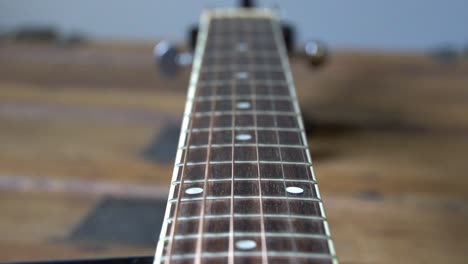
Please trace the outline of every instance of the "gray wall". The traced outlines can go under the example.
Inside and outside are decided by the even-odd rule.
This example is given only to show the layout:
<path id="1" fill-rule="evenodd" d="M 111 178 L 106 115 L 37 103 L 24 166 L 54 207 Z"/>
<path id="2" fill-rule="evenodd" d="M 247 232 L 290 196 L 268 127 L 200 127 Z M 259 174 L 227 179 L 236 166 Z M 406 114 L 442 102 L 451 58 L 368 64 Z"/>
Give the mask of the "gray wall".
<path id="1" fill-rule="evenodd" d="M 384 49 L 425 49 L 444 44 L 451 44 L 457 47 L 468 46 L 468 0 L 359 0 L 354 1 L 342 0 L 315 0 L 277 1 L 260 1 L 262 6 L 279 6 L 282 16 L 297 26 L 300 40 L 311 38 L 320 38 L 333 47 L 369 48 Z M 236 1 L 222 1 L 206 0 L 202 1 L 166 0 L 73 0 L 0 0 L 0 29 L 6 30 L 25 24 L 55 25 L 58 29 L 68 32 L 76 30 L 97 38 L 154 39 L 163 37 L 173 40 L 183 40 L 188 25 L 197 21 L 200 11 L 204 8 L 233 6 Z"/>

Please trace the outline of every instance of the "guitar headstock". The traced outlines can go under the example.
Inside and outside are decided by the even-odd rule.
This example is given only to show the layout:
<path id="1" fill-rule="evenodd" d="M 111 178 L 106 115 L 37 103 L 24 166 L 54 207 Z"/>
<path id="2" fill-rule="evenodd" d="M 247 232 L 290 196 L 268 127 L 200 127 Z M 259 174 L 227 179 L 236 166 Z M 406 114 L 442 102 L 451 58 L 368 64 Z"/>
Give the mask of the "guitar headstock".
<path id="1" fill-rule="evenodd" d="M 162 41 L 157 44 L 154 49 L 154 55 L 160 71 L 167 76 L 175 76 L 179 68 L 185 66 L 190 65 L 193 57 L 192 54 L 197 44 L 198 32 L 198 25 L 192 25 L 188 30 L 185 49 L 166 41 Z M 289 56 L 305 58 L 309 66 L 316 68 L 323 65 L 328 56 L 327 48 L 323 42 L 316 40 L 307 41 L 302 48 L 297 48 L 296 42 L 296 28 L 291 24 L 283 21 L 281 24 L 283 39 Z M 239 8 L 256 8 L 254 0 L 241 0 L 240 3 Z"/>

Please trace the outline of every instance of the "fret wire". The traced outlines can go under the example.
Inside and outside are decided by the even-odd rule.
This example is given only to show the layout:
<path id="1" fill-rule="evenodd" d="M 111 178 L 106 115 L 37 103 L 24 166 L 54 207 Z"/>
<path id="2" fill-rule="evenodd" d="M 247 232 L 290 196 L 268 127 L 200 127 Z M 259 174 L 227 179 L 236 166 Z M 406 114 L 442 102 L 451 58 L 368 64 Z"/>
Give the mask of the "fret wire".
<path id="1" fill-rule="evenodd" d="M 244 111 L 239 115 L 256 115 L 260 114 L 262 115 L 283 116 L 291 116 L 298 117 L 299 113 L 294 112 L 282 111 L 262 111 L 256 110 L 258 111 Z M 193 112 L 184 114 L 184 116 L 194 117 L 203 116 L 210 116 L 213 114 L 214 116 L 229 115 L 235 115 L 236 111 L 213 111 L 215 110 L 208 112 Z M 212 101 L 215 102 L 217 101 Z"/>
<path id="2" fill-rule="evenodd" d="M 205 58 L 206 59 L 211 60 L 213 57 L 212 53 L 211 55 L 211 50 L 217 49 L 225 53 L 222 59 L 228 59 L 237 55 L 239 55 L 239 52 L 233 44 L 232 42 L 230 43 L 222 43 L 219 45 L 210 45 L 210 49 L 209 52 Z M 270 46 L 273 44 L 269 43 L 265 44 L 245 41 L 242 42 L 245 42 L 248 47 L 249 45 L 249 49 L 242 52 L 242 55 L 254 54 L 259 51 L 263 49 L 269 51 L 272 59 L 276 59 L 278 58 L 278 54 L 274 55 L 275 53 L 274 47 Z M 239 41 L 239 38 L 237 38 L 233 41 Z"/>
<path id="3" fill-rule="evenodd" d="M 219 28 L 215 29 L 213 33 L 209 39 L 211 40 L 215 39 L 218 40 L 217 44 L 232 44 L 233 41 L 237 40 L 248 32 L 237 29 L 233 30 L 228 29 L 229 25 L 220 25 L 224 28 Z M 271 32 L 261 31 L 263 32 L 257 32 L 257 36 L 261 36 L 261 38 L 251 39 L 243 39 L 243 41 L 249 43 L 249 44 L 260 43 L 266 44 L 268 40 L 272 40 L 272 36 Z M 243 22 L 241 19 L 237 19 L 237 21 L 231 20 L 236 23 L 240 26 L 239 24 Z M 211 46 L 213 45 L 208 45 Z"/>
<path id="4" fill-rule="evenodd" d="M 272 32 L 263 30 L 258 32 L 246 31 L 243 30 L 243 28 L 237 28 L 234 30 L 226 30 L 226 27 L 215 28 L 213 31 L 217 34 L 210 37 L 217 37 L 221 39 L 237 37 L 246 33 L 253 33 L 257 36 L 261 36 L 263 38 L 257 38 L 249 41 L 264 41 L 265 39 L 270 40 L 272 39 Z M 242 22 L 243 19 L 238 18 L 236 22 Z M 255 21 L 260 23 L 264 22 L 266 23 L 267 19 L 263 21 Z M 253 20 L 251 19 L 247 19 L 247 21 L 251 21 L 253 25 Z M 273 18 L 269 17 L 268 20 Z"/>
<path id="5" fill-rule="evenodd" d="M 237 55 L 238 51 L 233 49 L 234 48 L 232 44 L 234 42 L 239 40 L 239 36 L 233 36 L 232 32 L 226 32 L 226 36 L 217 36 L 215 35 L 210 38 L 210 41 L 215 41 L 219 39 L 220 41 L 217 43 L 211 43 L 211 45 L 209 45 L 209 48 L 213 49 L 217 48 L 227 52 L 232 52 L 232 53 Z M 273 50 L 271 45 L 271 39 L 261 40 L 263 39 L 256 39 L 258 40 L 250 41 L 244 41 L 252 48 L 250 49 L 245 51 L 244 54 L 250 52 L 248 51 L 252 50 L 256 51 L 256 48 L 259 48 L 264 47 L 269 50 Z M 276 55 L 275 54 L 274 51 L 270 51 L 272 55 Z M 224 34 L 218 32 L 217 35 L 222 34 Z M 277 57 L 279 55 L 277 54 L 276 54 Z"/>
<path id="6" fill-rule="evenodd" d="M 307 215 L 287 214 L 264 214 L 264 217 L 269 218 L 283 218 L 287 219 L 290 218 L 306 220 L 318 220 L 324 222 L 322 223 L 327 223 L 326 218 L 322 216 Z M 221 214 L 219 215 L 205 215 L 205 219 L 229 218 L 233 215 L 232 214 Z M 259 218 L 261 214 L 242 214 L 238 213 L 238 214 L 234 213 L 233 216 L 235 217 L 250 218 Z M 187 221 L 200 219 L 199 216 L 179 216 L 176 221 Z M 167 218 L 164 220 L 170 223 L 174 222 L 173 221 L 173 218 Z"/>
<path id="7" fill-rule="evenodd" d="M 261 236 L 263 235 L 267 237 L 278 237 L 282 238 L 291 236 L 291 232 L 267 232 L 263 233 L 259 232 L 235 232 L 232 234 L 229 232 L 221 232 L 219 233 L 203 233 L 203 237 L 209 238 L 228 237 L 232 235 L 235 237 L 248 236 Z M 318 234 L 304 233 L 296 233 L 297 238 L 304 238 L 326 240 L 330 239 L 330 237 L 325 235 Z M 172 239 L 177 240 L 200 238 L 199 234 L 187 234 L 185 235 L 176 235 L 173 237 L 166 237 L 162 239 L 167 241 Z"/>
<path id="8" fill-rule="evenodd" d="M 295 87 L 289 63 L 288 62 L 286 48 L 283 39 L 282 29 L 278 23 L 273 23 L 273 31 L 276 44 L 277 43 L 282 65 L 283 67 L 288 86 L 291 96 L 297 98 Z M 299 127 L 304 130 L 304 127 L 298 100 L 295 100 L 293 103 L 294 107 L 299 114 L 298 119 Z M 336 256 L 333 241 L 329 239 L 328 243 L 329 251 L 332 256 Z M 320 204 L 320 209 L 322 217 L 326 217 L 322 202 Z M 307 145 L 307 138 L 304 131 L 302 133 L 302 138 L 305 145 Z M 311 163 L 312 162 L 310 153 L 307 149 L 307 161 Z M 315 185 L 315 189 L 318 197 L 320 197 L 320 193 L 317 185 Z M 313 181 L 315 181 L 314 171 L 310 166 L 311 173 L 313 176 Z M 330 229 L 326 229 L 326 235 L 331 237 L 329 230 Z M 339 262 L 334 258 L 333 264 L 335 264 Z"/>
<path id="9" fill-rule="evenodd" d="M 242 41 L 248 45 L 249 49 L 244 51 L 242 54 L 251 54 L 253 58 L 255 58 L 260 57 L 256 54 L 258 53 L 250 52 L 248 51 L 258 51 L 259 48 L 265 47 L 265 50 L 269 51 L 267 52 L 268 57 L 278 58 L 279 54 L 273 50 L 272 51 L 271 46 L 265 45 L 261 46 L 262 43 L 258 43 L 246 41 L 242 39 Z M 239 41 L 239 37 L 237 36 L 236 35 L 236 39 L 232 40 L 230 44 L 232 45 L 211 45 L 214 51 L 214 49 L 222 50 L 223 52 L 220 57 L 222 59 L 231 57 L 239 54 L 238 52 L 232 44 Z M 214 56 L 212 52 L 207 52 L 204 57 L 210 59 Z M 269 43 L 265 43 L 270 45 L 272 45 Z"/>
<path id="10" fill-rule="evenodd" d="M 236 39 L 233 39 L 230 43 L 228 42 L 220 43 L 217 45 L 210 45 L 209 48 L 209 52 L 205 58 L 210 59 L 214 58 L 212 54 L 211 54 L 214 49 L 223 51 L 224 55 L 222 58 L 229 58 L 230 56 L 234 56 L 239 54 L 239 51 L 235 49 L 233 45 L 233 41 L 238 41 L 239 39 L 237 35 Z M 275 58 L 279 55 L 278 54 L 274 55 L 275 53 L 274 47 L 271 46 L 272 44 L 268 42 L 263 43 L 259 42 L 253 42 L 245 41 L 248 46 L 250 47 L 249 49 L 244 51 L 243 54 L 244 55 L 250 54 L 254 54 L 262 49 L 262 48 L 266 50 L 270 51 L 272 57 Z"/>
<path id="11" fill-rule="evenodd" d="M 218 50 L 222 51 L 225 55 L 221 59 L 227 59 L 234 56 L 239 55 L 239 52 L 233 44 L 233 42 L 229 43 L 225 42 L 218 45 L 210 45 L 207 55 L 205 58 L 209 60 L 213 59 L 212 50 Z M 249 49 L 242 52 L 242 55 L 254 54 L 262 49 L 269 51 L 271 55 L 271 58 L 278 59 L 278 54 L 274 55 L 275 53 L 274 47 L 270 46 L 273 44 L 266 42 L 268 43 L 264 43 L 244 41 L 249 48 Z M 238 37 L 232 41 L 239 41 Z"/>
<path id="12" fill-rule="evenodd" d="M 251 65 L 247 64 L 234 64 L 226 65 L 220 64 L 222 65 L 211 65 L 203 68 L 201 72 L 203 73 L 207 73 L 222 72 L 231 71 L 234 69 L 241 69 L 247 66 L 248 67 Z M 277 66 L 272 67 L 271 65 L 263 64 L 256 64 L 251 66 L 257 69 L 255 70 L 260 70 L 264 71 L 269 70 L 276 72 L 282 72 L 283 68 L 281 66 L 277 67 Z"/>
<path id="13" fill-rule="evenodd" d="M 225 52 L 218 58 L 220 59 L 231 58 L 236 55 L 238 55 L 237 51 L 229 50 L 225 50 Z M 278 53 L 276 52 L 267 51 L 266 54 L 267 55 L 263 57 L 269 59 L 275 58 L 273 59 L 280 58 L 279 56 L 278 58 Z M 206 54 L 208 55 L 203 58 L 210 59 L 214 57 L 210 54 Z M 257 58 L 256 54 L 251 52 L 249 53 L 253 55 L 252 56 L 253 58 Z"/>
<path id="14" fill-rule="evenodd" d="M 198 86 L 201 87 L 216 85 L 220 86 L 224 85 L 228 85 L 232 84 L 233 80 L 229 79 L 225 79 L 227 80 L 207 80 L 198 82 Z M 257 79 L 253 79 L 249 81 L 256 85 L 267 85 L 270 83 L 274 85 L 288 85 L 288 81 L 278 80 L 269 80 Z"/>
<path id="15" fill-rule="evenodd" d="M 294 132 L 301 132 L 305 131 L 303 129 L 293 128 L 287 128 L 267 127 L 262 127 L 247 126 L 243 127 L 216 127 L 211 129 L 214 131 L 221 131 L 242 130 L 254 130 L 256 127 L 258 131 L 274 131 L 279 130 L 277 131 Z M 211 128 L 192 128 L 191 132 L 206 132 Z M 187 133 L 190 131 L 186 130 L 181 130 Z"/>
<path id="16" fill-rule="evenodd" d="M 249 18 L 254 19 L 265 20 L 277 18 L 275 14 L 268 10 L 264 9 L 248 9 L 228 8 L 225 8 L 221 9 L 214 9 L 210 11 L 210 15 L 212 19 L 224 19 L 239 18 L 237 19 L 244 18 Z"/>
<path id="17" fill-rule="evenodd" d="M 235 50 L 235 46 L 234 48 L 231 42 L 231 45 L 225 45 L 211 46 L 212 50 L 216 49 L 221 51 L 224 53 L 220 60 L 222 61 L 226 61 L 230 59 L 236 59 L 239 57 L 246 60 L 245 56 L 249 54 L 253 54 L 255 59 L 259 59 L 259 57 L 254 54 L 264 50 L 268 51 L 270 55 L 265 60 L 271 60 L 275 61 L 279 60 L 278 54 L 274 56 L 275 52 L 272 46 L 265 45 L 261 45 L 257 43 L 251 43 L 249 50 L 245 51 L 242 55 L 239 55 L 239 51 Z M 203 60 L 209 62 L 213 60 L 214 56 L 211 54 L 207 54 Z M 237 42 L 240 39 L 236 39 Z"/>
<path id="18" fill-rule="evenodd" d="M 235 164 L 258 164 L 256 163 L 265 164 L 277 164 L 298 165 L 306 165 L 311 166 L 312 164 L 308 162 L 296 162 L 284 161 L 282 162 L 278 161 L 258 160 L 244 160 L 242 161 L 238 160 L 240 161 L 235 161 Z M 185 166 L 201 165 L 205 165 L 207 163 L 205 162 L 187 162 L 185 163 L 179 163 L 175 164 L 176 167 Z M 230 164 L 233 162 L 231 161 L 210 161 L 209 164 Z"/>
<path id="19" fill-rule="evenodd" d="M 228 53 L 228 55 L 235 55 L 239 53 L 239 51 L 235 49 L 236 47 L 232 44 L 239 40 L 239 36 L 236 36 L 230 40 L 225 40 L 219 43 L 209 45 L 209 50 L 207 50 L 211 53 L 207 53 L 208 57 L 208 58 L 212 58 L 211 51 L 215 49 L 220 50 L 221 50 Z M 245 55 L 250 53 L 255 54 L 254 52 L 258 52 L 260 50 L 259 49 L 263 48 L 269 51 L 270 51 L 271 55 L 275 57 L 274 47 L 272 47 L 270 41 L 272 40 L 261 41 L 263 42 L 257 41 L 247 41 L 243 40 L 249 47 L 249 49 L 242 52 Z M 210 41 L 213 41 L 214 38 L 211 38 Z M 275 55 L 278 56 L 278 54 Z"/>
<path id="20" fill-rule="evenodd" d="M 321 253 L 314 253 L 291 251 L 269 251 L 267 256 L 274 257 L 301 258 L 312 259 L 318 259 L 335 260 L 336 258 L 334 255 Z M 256 256 L 258 257 L 263 256 L 264 252 L 263 250 L 261 251 L 249 251 L 245 252 L 239 251 L 235 251 L 234 253 L 230 252 L 204 252 L 203 255 L 204 258 L 216 258 L 233 256 L 238 257 L 252 257 Z M 177 260 L 188 259 L 193 259 L 197 255 L 189 253 L 190 254 L 180 254 L 171 256 L 170 255 L 171 259 Z M 163 261 L 169 257 L 163 256 L 162 259 Z"/>
<path id="21" fill-rule="evenodd" d="M 232 99 L 247 100 L 252 99 L 254 95 L 236 95 L 234 99 L 233 96 L 229 95 L 215 95 L 211 96 L 199 96 L 188 98 L 188 100 L 199 102 L 211 101 L 218 100 L 234 100 Z M 287 95 L 255 95 L 256 99 L 267 100 L 287 100 L 291 102 L 297 98 L 295 98 Z"/>
<path id="22" fill-rule="evenodd" d="M 238 41 L 242 34 L 237 34 L 234 32 L 230 32 L 221 38 L 218 36 L 224 34 L 217 32 L 213 34 L 209 40 L 212 41 L 217 37 L 223 41 L 216 43 L 211 43 L 208 47 L 210 51 L 215 48 L 227 51 L 227 52 L 231 51 L 235 54 L 239 52 L 234 45 L 235 41 Z M 255 51 L 259 48 L 263 47 L 271 52 L 272 55 L 275 55 L 274 50 L 271 42 L 273 41 L 271 32 L 268 34 L 271 36 L 256 36 L 256 40 L 241 39 L 245 44 L 251 48 L 245 49 L 241 54 L 247 54 L 251 50 Z M 277 52 L 275 56 L 278 56 Z"/>
<path id="23" fill-rule="evenodd" d="M 255 41 L 245 41 L 243 38 L 243 42 L 245 42 L 250 48 L 247 50 L 243 51 L 244 56 L 245 55 L 250 53 L 252 54 L 256 54 L 253 52 L 257 52 L 262 48 L 269 51 L 273 57 L 275 53 L 274 48 L 270 42 L 273 40 L 269 39 L 271 40 L 261 41 L 263 42 Z M 239 40 L 239 36 L 235 36 L 235 40 L 234 38 L 230 41 L 224 41 L 215 45 L 211 45 L 208 47 L 210 51 L 215 49 L 222 50 L 223 52 L 227 52 L 230 55 L 234 55 L 238 54 L 239 51 L 235 49 L 233 42 Z M 207 52 L 208 58 L 211 58 L 211 54 Z M 212 39 L 209 40 L 213 40 L 213 37 Z M 275 55 L 278 56 L 278 54 Z"/>
<path id="24" fill-rule="evenodd" d="M 255 134 L 255 143 L 257 144 L 256 149 L 256 154 L 258 163 L 257 168 L 258 172 L 258 189 L 259 197 L 260 221 L 260 228 L 262 235 L 261 234 L 262 244 L 262 259 L 263 263 L 268 263 L 267 250 L 266 240 L 265 233 L 266 232 L 263 205 L 262 189 L 261 174 L 259 158 L 260 159 L 259 153 L 258 140 L 258 131 L 256 127 L 258 126 L 257 122 L 257 116 L 260 111 L 255 111 L 253 116 L 255 129 L 254 128 Z M 251 79 L 249 83 L 253 92 L 252 105 L 253 109 L 257 110 L 256 101 L 257 103 L 256 96 L 256 85 Z M 249 53 L 249 61 L 252 62 L 252 57 L 250 57 L 251 53 Z M 253 66 L 249 65 L 249 69 Z M 270 93 L 271 95 L 271 90 Z"/>
<path id="25" fill-rule="evenodd" d="M 230 232 L 229 241 L 229 252 L 231 253 L 228 260 L 229 264 L 234 264 L 234 234 L 235 230 L 234 229 L 234 210 L 235 184 L 234 180 L 235 176 L 235 147 L 232 147 L 231 152 L 231 158 L 232 156 L 231 165 L 231 185 L 230 208 L 230 215 L 229 222 L 230 220 L 229 234 Z M 236 121 L 236 114 L 234 114 L 231 121 L 231 137 L 232 145 L 235 146 L 235 129 L 234 129 Z M 236 103 L 236 96 L 233 94 L 237 92 L 235 84 L 232 90 L 231 88 L 231 104 L 234 106 Z"/>
<path id="26" fill-rule="evenodd" d="M 184 146 L 177 148 L 182 150 L 191 149 L 198 149 L 205 148 L 207 149 L 211 147 L 233 147 L 237 146 L 244 147 L 275 147 L 292 148 L 307 149 L 307 147 L 303 145 L 295 145 L 275 144 L 267 144 L 259 143 L 261 144 L 245 143 L 237 143 L 234 145 L 230 144 L 220 144 L 202 145 L 198 145 Z"/>
<path id="27" fill-rule="evenodd" d="M 309 183 L 310 181 L 311 180 L 293 179 L 288 179 L 268 178 L 262 178 L 259 180 L 264 181 L 281 181 L 300 183 Z M 232 178 L 227 178 L 225 179 L 208 179 L 208 182 L 231 182 Z M 259 179 L 257 178 L 233 178 L 233 180 L 236 181 L 251 181 Z M 184 183 L 201 183 L 205 180 L 184 180 Z M 175 185 L 182 183 L 179 181 L 174 181 L 170 184 Z"/>
<path id="28" fill-rule="evenodd" d="M 231 43 L 234 41 L 238 40 L 238 36 L 232 34 L 232 31 L 228 30 L 230 31 L 222 32 L 215 32 L 218 34 L 216 35 L 211 36 L 210 40 L 215 41 L 219 43 L 228 42 L 226 43 Z M 252 41 L 266 44 L 270 44 L 270 42 L 269 41 L 265 41 L 261 38 L 253 40 L 250 41 Z M 242 32 L 245 33 L 252 33 L 250 32 Z"/>

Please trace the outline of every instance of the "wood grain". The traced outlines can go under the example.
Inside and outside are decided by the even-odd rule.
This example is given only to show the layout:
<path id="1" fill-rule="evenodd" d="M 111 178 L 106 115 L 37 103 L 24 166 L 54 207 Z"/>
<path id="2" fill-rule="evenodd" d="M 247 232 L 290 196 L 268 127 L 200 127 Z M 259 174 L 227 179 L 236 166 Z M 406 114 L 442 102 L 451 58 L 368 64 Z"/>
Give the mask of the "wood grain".
<path id="1" fill-rule="evenodd" d="M 326 67 L 313 73 L 298 59 L 293 60 L 293 70 L 299 95 L 308 124 L 312 156 L 337 252 L 342 263 L 465 263 L 467 258 L 468 184 L 466 159 L 468 146 L 468 62 L 462 59 L 453 64 L 443 64 L 421 54 L 393 54 L 345 52 L 335 53 Z M 2 43 L 0 50 L 0 177 L 46 177 L 53 180 L 68 181 L 105 182 L 122 185 L 153 186 L 160 191 L 169 185 L 173 164 L 159 164 L 143 159 L 140 154 L 169 122 L 179 123 L 182 114 L 188 77 L 186 69 L 174 82 L 158 74 L 151 57 L 151 45 L 102 43 L 67 48 L 44 45 Z M 131 246 L 75 244 L 61 240 L 90 211 L 101 196 L 97 194 L 66 193 L 58 187 L 47 192 L 7 183 L 0 191 L 0 260 L 152 254 L 155 248 L 136 248 Z"/>

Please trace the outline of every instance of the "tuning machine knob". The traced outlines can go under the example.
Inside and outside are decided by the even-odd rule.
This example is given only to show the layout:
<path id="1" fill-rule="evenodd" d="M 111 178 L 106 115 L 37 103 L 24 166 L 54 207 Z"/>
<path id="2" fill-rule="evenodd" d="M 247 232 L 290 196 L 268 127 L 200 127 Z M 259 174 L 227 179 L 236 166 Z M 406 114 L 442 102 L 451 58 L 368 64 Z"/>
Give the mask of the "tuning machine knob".
<path id="1" fill-rule="evenodd" d="M 323 65 L 326 61 L 328 57 L 328 52 L 326 46 L 323 42 L 316 40 L 310 40 L 305 43 L 303 52 L 309 65 L 313 67 L 318 67 Z"/>
<path id="2" fill-rule="evenodd" d="M 169 76 L 175 76 L 181 66 L 191 65 L 193 57 L 192 53 L 188 52 L 180 52 L 179 48 L 172 44 L 167 41 L 162 41 L 155 45 L 153 50 L 153 54 L 159 69 L 164 75 Z"/>

